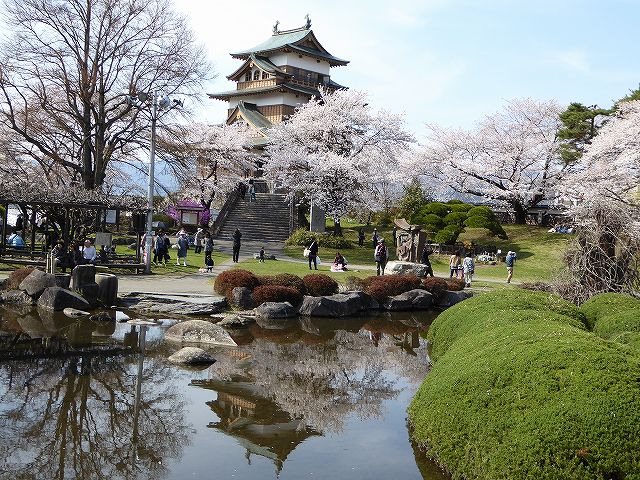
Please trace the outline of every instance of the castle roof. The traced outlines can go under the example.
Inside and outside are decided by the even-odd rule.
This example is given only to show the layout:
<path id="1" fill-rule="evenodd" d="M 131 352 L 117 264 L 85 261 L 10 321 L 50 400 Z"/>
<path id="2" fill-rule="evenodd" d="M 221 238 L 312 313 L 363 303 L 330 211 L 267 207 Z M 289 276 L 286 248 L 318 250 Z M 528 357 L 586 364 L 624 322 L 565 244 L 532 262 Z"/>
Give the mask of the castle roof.
<path id="1" fill-rule="evenodd" d="M 289 91 L 293 93 L 302 94 L 310 96 L 320 96 L 319 92 L 317 89 L 306 87 L 292 83 L 282 83 L 280 84 L 257 88 L 237 89 L 224 92 L 207 94 L 211 99 L 228 100 L 235 97 L 241 97 L 279 91 Z M 338 87 L 331 87 L 334 88 L 343 88 L 345 87 L 340 87 L 335 84 Z"/>
<path id="2" fill-rule="evenodd" d="M 251 53 L 244 63 L 234 72 L 226 77 L 230 80 L 233 80 L 239 77 L 249 64 L 253 63 L 261 70 L 277 76 L 288 77 L 292 76 L 279 68 L 274 64 L 266 57 L 261 56 Z"/>
<path id="3" fill-rule="evenodd" d="M 331 66 L 342 66 L 347 65 L 349 61 L 337 58 L 330 54 L 318 41 L 310 28 L 303 27 L 298 29 L 283 31 L 275 31 L 271 38 L 260 44 L 250 49 L 231 54 L 232 57 L 245 60 L 252 54 L 258 54 L 273 53 L 280 50 L 290 50 L 294 51 L 328 61 Z"/>

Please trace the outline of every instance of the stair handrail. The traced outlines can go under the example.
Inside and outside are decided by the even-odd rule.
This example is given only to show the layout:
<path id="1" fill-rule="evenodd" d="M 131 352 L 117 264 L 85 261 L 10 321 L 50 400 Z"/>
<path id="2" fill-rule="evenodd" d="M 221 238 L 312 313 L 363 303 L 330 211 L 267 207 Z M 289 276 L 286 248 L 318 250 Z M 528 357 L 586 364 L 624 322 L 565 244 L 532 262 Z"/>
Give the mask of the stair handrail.
<path id="1" fill-rule="evenodd" d="M 214 221 L 211 227 L 212 235 L 217 236 L 222 228 L 225 221 L 231 211 L 237 204 L 240 198 L 240 193 L 238 189 L 235 189 L 228 194 L 224 204 L 220 210 L 218 215 Z"/>

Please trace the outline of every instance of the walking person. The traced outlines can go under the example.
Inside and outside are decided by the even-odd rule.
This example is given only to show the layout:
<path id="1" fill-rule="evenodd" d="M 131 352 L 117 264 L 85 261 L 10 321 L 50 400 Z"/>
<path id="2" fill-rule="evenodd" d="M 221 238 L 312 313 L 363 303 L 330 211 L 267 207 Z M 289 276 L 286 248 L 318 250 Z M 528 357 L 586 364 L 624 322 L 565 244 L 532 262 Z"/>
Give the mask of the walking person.
<path id="1" fill-rule="evenodd" d="M 472 254 L 468 252 L 463 260 L 462 265 L 463 263 L 463 269 L 465 284 L 466 287 L 471 287 L 471 284 L 474 272 L 475 266 Z"/>
<path id="2" fill-rule="evenodd" d="M 358 235 L 358 242 L 359 246 L 363 246 L 365 238 L 365 234 L 363 229 L 360 229 Z"/>
<path id="3" fill-rule="evenodd" d="M 253 179 L 250 179 L 249 182 L 249 187 L 248 191 L 249 195 L 249 201 L 251 202 L 255 202 L 256 200 L 256 194 L 255 187 Z"/>
<path id="4" fill-rule="evenodd" d="M 180 231 L 177 241 L 178 248 L 177 253 L 176 265 L 180 265 L 180 260 L 182 257 L 183 266 L 187 266 L 186 260 L 187 258 L 187 252 L 189 243 L 187 233 L 183 230 Z"/>
<path id="5" fill-rule="evenodd" d="M 376 262 L 377 276 L 384 275 L 384 271 L 387 263 L 388 257 L 388 251 L 384 239 L 380 239 L 374 253 L 374 258 Z"/>
<path id="6" fill-rule="evenodd" d="M 154 260 L 165 265 L 170 259 L 168 252 L 170 245 L 170 241 L 168 237 L 163 230 L 160 230 L 156 238 Z"/>
<path id="7" fill-rule="evenodd" d="M 318 245 L 317 240 L 314 238 L 308 248 L 309 252 L 308 259 L 309 267 L 310 271 L 312 268 L 311 266 L 313 261 L 313 264 L 316 271 L 317 269 L 317 257 L 319 248 Z"/>
<path id="8" fill-rule="evenodd" d="M 375 248 L 377 247 L 379 238 L 378 233 L 376 228 L 374 228 L 371 239 L 372 243 L 372 247 Z"/>
<path id="9" fill-rule="evenodd" d="M 205 265 L 207 272 L 211 272 L 214 265 L 214 262 L 212 258 L 212 255 L 214 243 L 209 232 L 204 233 L 204 245 Z"/>
<path id="10" fill-rule="evenodd" d="M 461 259 L 460 254 L 461 253 L 457 252 L 452 255 L 451 255 L 449 263 L 450 269 L 450 278 L 454 278 L 454 274 L 457 278 L 457 274 L 458 268 L 461 264 Z"/>
<path id="11" fill-rule="evenodd" d="M 516 252 L 512 251 L 508 251 L 505 261 L 506 266 L 508 275 L 507 276 L 507 283 L 510 283 L 512 278 L 513 272 L 514 263 L 516 259 L 517 255 Z"/>
<path id="12" fill-rule="evenodd" d="M 265 263 L 265 252 L 264 247 L 261 247 L 259 254 L 259 263 Z"/>
<path id="13" fill-rule="evenodd" d="M 397 228 L 394 224 L 392 231 L 394 247 L 397 247 Z"/>
<path id="14" fill-rule="evenodd" d="M 426 266 L 425 267 L 425 275 L 429 275 L 434 278 L 434 275 L 431 263 L 429 257 L 433 252 L 428 244 L 424 246 L 421 256 L 421 263 Z"/>
<path id="15" fill-rule="evenodd" d="M 239 259 L 239 254 L 241 243 L 241 239 L 242 235 L 239 229 L 237 228 L 236 228 L 233 235 L 233 263 L 237 263 Z"/>
<path id="16" fill-rule="evenodd" d="M 195 245 L 194 253 L 198 254 L 202 252 L 202 243 L 204 236 L 204 232 L 202 228 L 198 228 L 196 233 L 194 237 L 194 241 Z"/>

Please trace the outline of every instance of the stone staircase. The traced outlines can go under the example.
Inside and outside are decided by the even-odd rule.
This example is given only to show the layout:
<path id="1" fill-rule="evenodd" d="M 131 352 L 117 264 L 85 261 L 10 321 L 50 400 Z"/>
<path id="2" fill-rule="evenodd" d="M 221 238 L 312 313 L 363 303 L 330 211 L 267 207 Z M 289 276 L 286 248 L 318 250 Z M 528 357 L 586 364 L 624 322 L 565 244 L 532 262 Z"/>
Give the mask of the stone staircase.
<path id="1" fill-rule="evenodd" d="M 236 205 L 229 213 L 216 238 L 223 240 L 231 240 L 235 229 L 239 228 L 242 234 L 242 241 L 271 242 L 284 242 L 289 236 L 289 205 L 285 200 L 285 194 L 257 193 L 255 202 L 249 202 L 248 193 L 244 200 L 240 199 Z"/>

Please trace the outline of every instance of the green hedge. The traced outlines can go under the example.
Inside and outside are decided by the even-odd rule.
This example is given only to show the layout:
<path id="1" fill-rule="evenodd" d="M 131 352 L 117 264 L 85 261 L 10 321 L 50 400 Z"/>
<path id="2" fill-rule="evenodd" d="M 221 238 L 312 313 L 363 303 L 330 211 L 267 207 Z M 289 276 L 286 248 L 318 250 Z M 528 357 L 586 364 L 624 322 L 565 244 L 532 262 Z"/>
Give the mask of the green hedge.
<path id="1" fill-rule="evenodd" d="M 595 334 L 605 339 L 627 345 L 636 350 L 640 351 L 640 300 L 627 295 L 612 293 L 597 294 L 582 305 L 581 309 L 584 313 Z"/>
<path id="2" fill-rule="evenodd" d="M 414 398 L 409 410 L 412 435 L 419 444 L 428 448 L 427 453 L 446 467 L 454 478 L 495 479 L 637 479 L 640 462 L 640 413 L 637 405 L 640 394 L 640 357 L 611 342 L 606 342 L 580 327 L 584 318 L 576 308 L 560 299 L 544 293 L 516 291 L 488 293 L 463 302 L 447 310 L 434 321 L 428 336 L 438 350 L 437 361 Z"/>
<path id="3" fill-rule="evenodd" d="M 317 239 L 319 248 L 342 249 L 349 249 L 354 247 L 353 242 L 346 238 L 327 234 L 319 234 L 311 232 L 303 228 L 296 230 L 285 242 L 286 245 L 292 246 L 307 246 L 311 244 L 313 237 Z"/>

